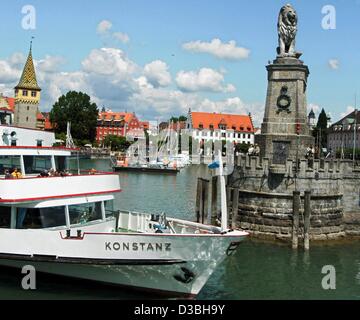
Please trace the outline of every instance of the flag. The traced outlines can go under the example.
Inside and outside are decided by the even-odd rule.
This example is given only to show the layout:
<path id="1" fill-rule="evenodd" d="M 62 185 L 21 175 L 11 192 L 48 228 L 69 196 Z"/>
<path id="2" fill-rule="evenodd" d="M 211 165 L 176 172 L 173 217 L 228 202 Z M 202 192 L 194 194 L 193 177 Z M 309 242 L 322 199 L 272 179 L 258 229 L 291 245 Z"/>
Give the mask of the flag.
<path id="1" fill-rule="evenodd" d="M 220 165 L 218 161 L 216 161 L 214 162 L 209 165 L 208 166 L 209 169 L 216 169 L 220 168 Z"/>

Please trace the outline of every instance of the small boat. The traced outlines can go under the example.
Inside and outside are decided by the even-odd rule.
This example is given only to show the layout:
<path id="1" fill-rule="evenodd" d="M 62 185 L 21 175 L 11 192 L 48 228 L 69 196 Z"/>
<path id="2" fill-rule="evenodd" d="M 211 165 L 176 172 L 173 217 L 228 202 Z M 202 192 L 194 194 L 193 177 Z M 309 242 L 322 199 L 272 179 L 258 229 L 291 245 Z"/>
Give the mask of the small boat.
<path id="1" fill-rule="evenodd" d="M 165 166 L 157 165 L 132 165 L 130 166 L 115 166 L 114 165 L 113 170 L 117 172 L 124 172 L 122 171 L 129 172 L 136 172 L 149 173 L 170 174 L 176 174 L 180 172 L 180 169 L 176 168 L 170 168 Z"/>
<path id="2" fill-rule="evenodd" d="M 249 234 L 239 230 L 229 230 L 227 225 L 226 196 L 222 202 L 222 227 L 215 227 L 169 217 L 163 214 L 157 215 L 148 213 L 128 212 L 115 208 L 113 202 L 115 195 L 121 191 L 119 176 L 113 172 L 85 171 L 77 170 L 73 172 L 68 170 L 67 162 L 73 150 L 65 148 L 52 148 L 56 136 L 52 133 L 0 125 L 0 133 L 4 137 L 0 142 L 0 172 L 5 174 L 0 177 L 0 266 L 19 268 L 30 264 L 39 272 L 127 287 L 164 294 L 169 297 L 175 296 L 192 297 L 196 296 L 219 265 L 229 256 L 233 255 L 240 244 Z M 222 179 L 222 195 L 225 194 L 225 179 Z M 9 169 L 16 169 L 11 175 Z M 38 141 L 42 141 L 42 146 L 38 146 Z"/>
<path id="3" fill-rule="evenodd" d="M 147 162 L 142 163 L 130 163 L 129 165 L 129 160 L 126 156 L 122 156 L 113 161 L 112 167 L 114 172 L 138 172 L 147 173 L 170 174 L 176 174 L 180 172 L 180 170 L 175 164 L 171 165 L 168 162 L 166 165 L 162 162 L 151 163 Z"/>

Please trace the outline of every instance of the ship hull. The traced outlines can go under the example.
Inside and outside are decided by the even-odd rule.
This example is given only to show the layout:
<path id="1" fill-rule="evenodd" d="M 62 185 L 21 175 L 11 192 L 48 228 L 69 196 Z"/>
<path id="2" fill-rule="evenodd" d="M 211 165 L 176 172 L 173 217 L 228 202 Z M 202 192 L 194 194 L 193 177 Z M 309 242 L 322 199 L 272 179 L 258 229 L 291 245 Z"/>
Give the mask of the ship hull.
<path id="1" fill-rule="evenodd" d="M 37 242 L 24 241 L 24 248 L 18 241 L 16 250 L 6 250 L 4 245 L 0 246 L 0 265 L 8 267 L 21 268 L 26 265 L 32 265 L 37 272 L 51 274 L 121 286 L 168 295 L 170 297 L 176 296 L 187 297 L 196 296 L 201 290 L 217 267 L 230 255 L 234 252 L 240 243 L 246 236 L 241 233 L 221 236 L 183 236 L 127 234 L 105 234 L 86 233 L 80 238 L 65 239 L 63 234 L 46 231 L 38 231 Z M 23 239 L 34 237 L 34 232 L 23 231 Z M 48 252 L 47 247 L 51 248 Z"/>

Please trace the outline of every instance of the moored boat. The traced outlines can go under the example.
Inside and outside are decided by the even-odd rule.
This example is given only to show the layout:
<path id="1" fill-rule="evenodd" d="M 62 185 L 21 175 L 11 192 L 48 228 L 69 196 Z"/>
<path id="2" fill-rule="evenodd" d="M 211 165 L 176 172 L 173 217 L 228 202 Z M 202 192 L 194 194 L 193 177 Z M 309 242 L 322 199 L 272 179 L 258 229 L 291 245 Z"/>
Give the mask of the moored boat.
<path id="1" fill-rule="evenodd" d="M 192 296 L 197 295 L 219 264 L 228 256 L 233 254 L 247 233 L 240 231 L 227 229 L 225 221 L 221 227 L 209 226 L 159 215 L 122 211 L 112 207 L 115 194 L 121 192 L 119 177 L 113 172 L 69 170 L 68 159 L 74 150 L 51 147 L 55 141 L 54 134 L 46 132 L 6 126 L 0 126 L 0 133 L 4 137 L 0 143 L 0 179 L 0 265 L 20 268 L 25 265 L 33 265 L 37 271 L 42 272 L 159 292 L 172 296 Z"/>

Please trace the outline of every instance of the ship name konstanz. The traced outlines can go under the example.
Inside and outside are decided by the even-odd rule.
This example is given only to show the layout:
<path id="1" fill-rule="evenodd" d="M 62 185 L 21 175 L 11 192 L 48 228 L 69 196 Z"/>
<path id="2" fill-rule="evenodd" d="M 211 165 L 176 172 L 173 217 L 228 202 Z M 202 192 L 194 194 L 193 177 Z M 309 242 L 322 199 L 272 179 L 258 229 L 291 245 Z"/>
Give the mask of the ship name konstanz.
<path id="1" fill-rule="evenodd" d="M 131 243 L 127 242 L 105 242 L 105 250 L 108 251 L 157 251 L 155 252 L 167 251 L 167 252 L 171 251 L 171 243 L 147 243 L 135 242 Z"/>

